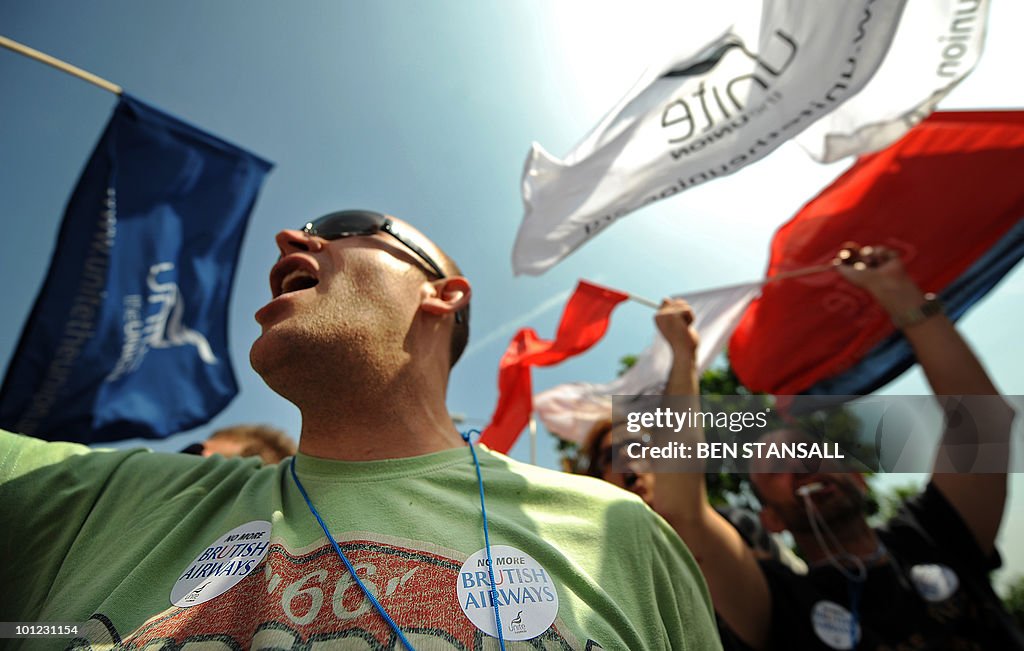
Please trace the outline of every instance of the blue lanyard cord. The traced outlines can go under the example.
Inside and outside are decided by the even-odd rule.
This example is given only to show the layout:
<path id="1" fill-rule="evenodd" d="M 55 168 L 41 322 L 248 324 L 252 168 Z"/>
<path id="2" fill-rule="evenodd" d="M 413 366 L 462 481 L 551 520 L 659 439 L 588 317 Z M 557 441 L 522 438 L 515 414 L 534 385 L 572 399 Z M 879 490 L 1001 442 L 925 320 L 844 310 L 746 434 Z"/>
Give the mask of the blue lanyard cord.
<path id="1" fill-rule="evenodd" d="M 479 430 L 469 430 L 461 434 L 463 439 L 468 444 L 472 454 L 478 480 L 485 544 L 490 582 L 492 605 L 495 613 L 496 629 L 501 651 L 505 651 L 505 647 L 498 603 L 489 538 L 488 523 L 484 495 L 484 488 L 480 466 L 475 448 L 470 440 L 470 434 L 475 433 L 480 434 Z"/>
<path id="2" fill-rule="evenodd" d="M 292 457 L 290 465 L 291 473 L 295 483 L 306 502 L 311 512 L 315 517 L 337 554 L 343 562 L 353 579 L 368 599 L 395 633 L 408 651 L 416 651 L 393 620 L 379 602 L 360 579 L 351 563 L 331 534 L 323 520 L 311 501 L 303 486 L 297 476 L 295 468 L 295 457 Z"/>
<path id="3" fill-rule="evenodd" d="M 291 474 L 310 511 L 314 516 L 339 557 L 346 567 L 351 576 L 363 593 L 409 651 L 416 651 L 398 626 L 358 576 L 353 566 L 331 534 L 309 497 L 298 477 L 295 468 L 295 456 L 290 463 Z M 501 651 L 505 651 L 505 647 L 497 598 L 489 538 L 488 526 L 481 469 L 475 448 L 470 441 L 470 434 L 475 432 L 479 434 L 479 430 L 470 430 L 460 435 L 468 445 L 471 451 L 477 476 L 481 505 L 485 544 L 491 588 L 491 597 L 496 619 L 496 628 Z"/>

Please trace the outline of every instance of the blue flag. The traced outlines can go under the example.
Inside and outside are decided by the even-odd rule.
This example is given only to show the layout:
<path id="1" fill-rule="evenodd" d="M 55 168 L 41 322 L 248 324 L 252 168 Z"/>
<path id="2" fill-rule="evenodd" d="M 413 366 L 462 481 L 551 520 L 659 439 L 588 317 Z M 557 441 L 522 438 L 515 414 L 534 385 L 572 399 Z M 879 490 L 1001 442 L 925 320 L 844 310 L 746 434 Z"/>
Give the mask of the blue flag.
<path id="1" fill-rule="evenodd" d="M 223 409 L 238 392 L 228 350 L 227 307 L 240 247 L 257 193 L 272 164 L 130 97 L 122 96 L 68 203 L 47 277 L 25 326 L 0 391 L 0 427 L 46 439 L 91 443 L 137 437 L 160 438 L 203 424 Z"/>

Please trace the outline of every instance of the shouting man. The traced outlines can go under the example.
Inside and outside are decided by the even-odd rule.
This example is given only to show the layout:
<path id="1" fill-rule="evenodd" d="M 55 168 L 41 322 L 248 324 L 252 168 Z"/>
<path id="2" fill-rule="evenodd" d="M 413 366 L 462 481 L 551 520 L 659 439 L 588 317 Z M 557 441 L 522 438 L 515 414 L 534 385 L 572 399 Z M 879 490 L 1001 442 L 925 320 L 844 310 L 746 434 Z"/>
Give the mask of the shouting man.
<path id="1" fill-rule="evenodd" d="M 8 620 L 83 622 L 72 645 L 81 646 L 243 648 L 475 649 L 486 648 L 718 649 L 708 591 L 691 556 L 670 528 L 638 499 L 601 482 L 528 466 L 472 445 L 454 428 L 445 405 L 449 373 L 468 342 L 470 286 L 450 257 L 416 229 L 392 217 L 369 211 L 341 211 L 277 234 L 280 257 L 270 273 L 272 300 L 255 314 L 263 332 L 251 348 L 251 364 L 271 388 L 301 409 L 300 452 L 277 466 L 261 467 L 257 461 L 131 451 L 93 452 L 81 446 L 0 434 L 0 503 L 4 512 L 1 610 Z"/>

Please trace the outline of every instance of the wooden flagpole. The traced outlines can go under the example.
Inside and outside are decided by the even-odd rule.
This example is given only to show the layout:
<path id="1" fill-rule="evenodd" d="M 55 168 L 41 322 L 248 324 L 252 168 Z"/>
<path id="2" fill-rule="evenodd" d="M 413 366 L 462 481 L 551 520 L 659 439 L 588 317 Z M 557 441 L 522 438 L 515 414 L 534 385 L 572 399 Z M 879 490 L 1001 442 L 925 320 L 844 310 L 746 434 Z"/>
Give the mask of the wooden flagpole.
<path id="1" fill-rule="evenodd" d="M 123 88 L 113 83 L 63 61 L 0 35 L 0 46 L 53 67 L 66 73 L 72 75 L 119 96 L 123 94 Z"/>
<path id="2" fill-rule="evenodd" d="M 808 267 L 787 272 L 780 273 L 774 276 L 762 280 L 761 283 L 764 284 L 810 275 L 821 273 L 835 269 L 841 263 L 834 261 L 825 264 Z M 629 299 L 646 306 L 656 309 L 660 308 L 660 304 L 647 298 L 636 295 L 627 293 Z M 736 287 L 750 283 L 742 283 L 736 285 L 720 287 L 716 289 L 725 289 L 729 287 Z"/>

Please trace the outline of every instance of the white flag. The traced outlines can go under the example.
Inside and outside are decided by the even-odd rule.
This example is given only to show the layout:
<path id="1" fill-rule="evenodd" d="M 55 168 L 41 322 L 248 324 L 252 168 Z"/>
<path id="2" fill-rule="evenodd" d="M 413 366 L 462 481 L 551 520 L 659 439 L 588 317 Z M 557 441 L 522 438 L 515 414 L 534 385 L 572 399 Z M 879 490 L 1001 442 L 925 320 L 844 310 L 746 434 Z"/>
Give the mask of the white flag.
<path id="1" fill-rule="evenodd" d="M 512 255 L 514 273 L 541 274 L 612 222 L 643 206 L 733 172 L 767 155 L 860 90 L 880 65 L 892 39 L 906 0 L 764 0 L 760 11 L 753 9 L 712 42 L 669 57 L 648 69 L 635 86 L 562 162 L 534 143 L 521 178 L 525 212 Z"/>
<path id="2" fill-rule="evenodd" d="M 928 116 L 945 96 L 972 71 L 981 56 L 986 28 L 989 0 L 916 0 L 907 5 L 888 54 L 877 72 L 863 90 L 800 134 L 796 141 L 821 163 L 833 162 L 849 155 L 857 155 L 882 149 L 899 139 L 909 129 Z"/>
<path id="3" fill-rule="evenodd" d="M 661 393 L 667 380 L 673 361 L 672 350 L 664 338 L 656 329 L 655 340 L 638 358 L 635 364 L 622 376 L 606 384 L 574 383 L 560 385 L 534 396 L 533 401 L 535 412 L 548 430 L 569 441 L 581 443 L 597 421 L 611 417 L 612 410 L 611 399 L 612 395 L 645 395 Z M 723 349 L 750 302 L 757 296 L 763 283 L 759 282 L 707 290 L 680 297 L 688 301 L 695 313 L 695 326 L 702 339 L 698 350 L 698 372 L 703 373 Z"/>

